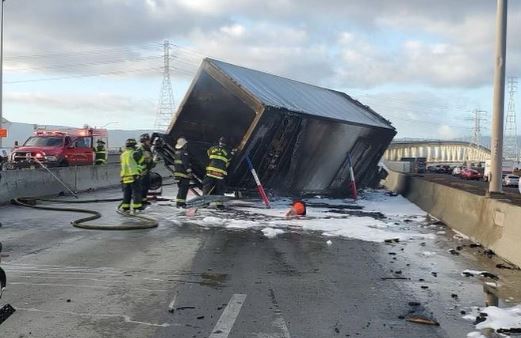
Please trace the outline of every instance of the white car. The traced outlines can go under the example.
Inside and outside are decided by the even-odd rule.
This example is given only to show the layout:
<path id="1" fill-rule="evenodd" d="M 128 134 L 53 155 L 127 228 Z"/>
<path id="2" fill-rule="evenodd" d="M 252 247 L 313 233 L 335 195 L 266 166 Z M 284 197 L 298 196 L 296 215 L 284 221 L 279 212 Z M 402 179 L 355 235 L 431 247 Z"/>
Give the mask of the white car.
<path id="1" fill-rule="evenodd" d="M 508 186 L 518 186 L 519 184 L 519 177 L 520 176 L 508 174 L 510 175 L 506 175 L 503 179 L 503 185 Z"/>
<path id="2" fill-rule="evenodd" d="M 461 173 L 461 169 L 462 171 L 461 167 L 455 167 L 452 172 L 452 175 L 455 176 L 459 176 Z"/>

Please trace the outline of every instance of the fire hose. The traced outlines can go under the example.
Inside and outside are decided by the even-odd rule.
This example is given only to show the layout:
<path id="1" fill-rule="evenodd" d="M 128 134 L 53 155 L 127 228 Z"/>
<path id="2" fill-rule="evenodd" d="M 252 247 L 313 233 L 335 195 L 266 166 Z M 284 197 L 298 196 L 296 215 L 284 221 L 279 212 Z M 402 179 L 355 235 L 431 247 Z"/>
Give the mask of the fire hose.
<path id="1" fill-rule="evenodd" d="M 46 205 L 38 205 L 37 202 L 45 202 L 71 204 L 112 202 L 121 201 L 121 198 L 101 199 L 79 200 L 65 200 L 43 199 L 28 197 L 19 197 L 12 200 L 13 204 L 26 207 L 43 210 L 48 210 L 66 212 L 74 212 L 92 215 L 71 221 L 71 224 L 75 227 L 84 229 L 99 230 L 132 230 L 154 228 L 158 226 L 158 221 L 152 218 L 142 215 L 130 215 L 124 216 L 138 220 L 140 222 L 129 224 L 131 223 L 119 224 L 98 224 L 86 223 L 100 218 L 103 216 L 98 211 L 81 208 L 69 208 Z"/>
<path id="2" fill-rule="evenodd" d="M 97 230 L 130 230 L 154 228 L 158 226 L 158 221 L 152 218 L 141 215 L 124 215 L 127 217 L 133 218 L 140 221 L 138 223 L 128 224 L 129 223 L 114 225 L 85 223 L 103 217 L 98 211 L 81 208 L 68 208 L 52 206 L 37 205 L 38 202 L 45 202 L 71 204 L 90 203 L 97 203 L 121 201 L 121 198 L 103 199 L 77 200 L 63 200 L 45 199 L 29 197 L 19 197 L 12 200 L 13 204 L 26 207 L 43 210 L 47 210 L 67 212 L 74 212 L 86 214 L 92 215 L 71 221 L 72 225 L 77 228 Z M 37 159 L 34 160 L 77 199 L 77 194 L 71 189 L 57 176 L 42 163 Z M 152 181 L 152 185 L 157 185 L 161 186 L 161 176 L 156 174 Z M 157 176 L 159 176 L 159 182 L 157 182 Z M 156 190 L 158 187 L 154 187 Z"/>

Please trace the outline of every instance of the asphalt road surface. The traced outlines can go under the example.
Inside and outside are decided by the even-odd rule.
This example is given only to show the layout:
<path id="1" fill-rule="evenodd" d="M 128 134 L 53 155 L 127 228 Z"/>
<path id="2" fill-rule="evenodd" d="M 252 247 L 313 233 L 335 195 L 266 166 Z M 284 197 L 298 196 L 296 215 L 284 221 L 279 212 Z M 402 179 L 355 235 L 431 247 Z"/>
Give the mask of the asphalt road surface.
<path id="1" fill-rule="evenodd" d="M 462 319 L 462 311 L 474 305 L 483 305 L 482 283 L 478 279 L 460 276 L 463 269 L 489 270 L 500 275 L 506 286 L 503 297 L 514 303 L 520 299 L 515 290 L 520 274 L 510 270 L 495 270 L 496 258 L 484 258 L 479 247 L 470 248 L 464 240 L 452 238 L 454 234 L 441 225 L 433 225 L 417 231 L 434 235 L 412 241 L 387 244 L 335 237 L 328 246 L 326 238 L 313 232 L 291 231 L 269 239 L 257 230 L 230 230 L 219 228 L 207 228 L 175 221 L 178 210 L 169 206 L 157 206 L 149 213 L 161 221 L 157 229 L 125 231 L 93 231 L 77 229 L 68 224 L 75 214 L 34 210 L 11 206 L 0 207 L 0 239 L 4 246 L 2 264 L 8 275 L 9 283 L 1 302 L 13 305 L 18 310 L 0 326 L 0 337 L 208 337 L 215 338 L 238 337 L 423 337 L 464 337 L 473 330 L 473 324 Z M 113 213 L 114 203 L 90 205 L 103 213 L 107 222 L 130 221 Z M 410 312 L 423 314 L 438 321 L 440 326 L 417 324 L 404 319 Z M 96 193 L 99 198 L 120 195 L 117 190 Z M 457 245 L 464 247 L 456 257 L 446 251 Z"/>

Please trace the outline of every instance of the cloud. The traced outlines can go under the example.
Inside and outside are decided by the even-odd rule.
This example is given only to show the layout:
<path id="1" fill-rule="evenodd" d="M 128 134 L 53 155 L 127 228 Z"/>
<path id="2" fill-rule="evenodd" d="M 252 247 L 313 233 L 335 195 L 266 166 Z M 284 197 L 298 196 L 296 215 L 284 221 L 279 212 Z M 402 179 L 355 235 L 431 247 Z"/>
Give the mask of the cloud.
<path id="1" fill-rule="evenodd" d="M 452 127 L 445 125 L 443 125 L 439 127 L 437 131 L 439 136 L 438 137 L 438 138 L 443 139 L 454 139 L 458 137 L 461 137 L 462 135 Z"/>
<path id="2" fill-rule="evenodd" d="M 405 119 L 419 118 L 418 110 L 437 115 L 444 109 L 439 100 L 430 100 L 421 90 L 472 90 L 489 86 L 492 80 L 495 31 L 495 2 L 488 0 L 392 0 L 367 0 L 363 2 L 351 0 L 93 0 L 86 1 L 54 0 L 39 1 L 18 0 L 5 2 L 5 64 L 7 71 L 6 81 L 103 74 L 121 77 L 130 76 L 142 78 L 161 75 L 163 40 L 170 39 L 174 44 L 172 66 L 174 79 L 192 77 L 204 56 L 209 56 L 248 67 L 331 88 L 352 92 L 388 88 L 391 92 L 405 87 L 409 96 L 419 96 L 432 103 L 426 106 L 401 97 L 399 105 L 390 98 L 379 105 L 392 116 L 402 112 Z M 66 107 L 73 112 L 103 115 L 103 109 L 116 112 L 133 108 L 125 105 L 124 99 L 90 90 L 85 96 L 85 105 L 73 107 L 65 92 L 57 102 L 29 93 L 29 103 L 39 99 L 48 109 Z M 521 73 L 521 41 L 514 33 L 521 30 L 521 2 L 513 1 L 509 5 L 509 26 L 507 74 L 515 75 Z M 6 99 L 23 104 L 8 92 L 21 87 L 7 86 Z M 405 128 L 412 129 L 410 122 L 403 122 Z M 28 83 L 26 93 L 35 92 Z M 448 111 L 442 115 L 449 117 L 453 112 Z"/>
<path id="3" fill-rule="evenodd" d="M 80 95 L 54 95 L 46 93 L 32 92 L 7 92 L 4 99 L 12 106 L 22 107 L 23 114 L 17 114 L 17 121 L 28 121 L 27 117 L 32 116 L 33 123 L 49 123 L 49 119 L 60 122 L 57 124 L 73 125 L 86 124 L 99 126 L 114 121 L 118 122 L 117 128 L 131 128 L 136 121 L 140 121 L 142 128 L 152 128 L 155 116 L 155 103 L 147 99 L 104 93 Z M 78 116 L 81 116 L 81 122 L 78 123 Z"/>
<path id="4" fill-rule="evenodd" d="M 434 1 L 386 0 L 368 0 L 364 2 L 339 0 L 322 1 L 314 0 L 223 0 L 219 1 L 203 0 L 95 0 L 85 1 L 55 0 L 39 1 L 20 0 L 6 3 L 6 68 L 31 71 L 43 69 L 51 73 L 102 72 L 106 69 L 133 69 L 146 73 L 146 69 L 161 67 L 161 60 L 135 60 L 144 56 L 161 55 L 160 40 L 171 37 L 175 43 L 195 48 L 199 53 L 301 80 L 325 85 L 374 87 L 384 82 L 397 84 L 414 83 L 436 86 L 477 87 L 489 84 L 492 78 L 495 8 L 494 2 L 486 0 Z M 511 72 L 521 71 L 521 42 L 511 34 L 508 64 Z M 512 3 L 510 7 L 510 29 L 513 33 L 521 28 L 521 5 Z M 176 66 L 187 73 L 193 73 L 198 63 L 198 57 L 180 58 Z M 52 58 L 14 58 L 9 56 L 34 54 L 34 51 L 56 53 Z M 73 58 L 69 53 L 80 50 L 92 50 L 90 54 Z M 99 65 L 108 59 L 119 59 L 124 61 L 110 65 Z M 78 66 L 80 60 L 98 64 Z M 105 48 L 121 48 L 111 51 Z"/>

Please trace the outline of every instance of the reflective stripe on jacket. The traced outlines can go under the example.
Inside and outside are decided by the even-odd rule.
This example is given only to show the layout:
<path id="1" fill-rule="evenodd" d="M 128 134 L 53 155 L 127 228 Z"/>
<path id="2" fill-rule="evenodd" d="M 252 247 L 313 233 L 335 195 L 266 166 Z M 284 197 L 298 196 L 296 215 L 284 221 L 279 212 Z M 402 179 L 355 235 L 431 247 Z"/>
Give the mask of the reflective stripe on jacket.
<path id="1" fill-rule="evenodd" d="M 94 148 L 95 154 L 95 162 L 98 163 L 106 163 L 108 154 L 107 150 L 102 146 L 98 146 Z"/>
<path id="2" fill-rule="evenodd" d="M 217 146 L 213 146 L 208 149 L 207 153 L 210 161 L 206 169 L 207 176 L 219 179 L 221 179 L 228 174 L 226 170 L 230 162 L 230 157 L 226 149 L 222 147 Z"/>
<path id="3" fill-rule="evenodd" d="M 153 160 L 153 156 L 150 150 L 150 148 L 143 145 L 140 145 L 137 151 L 141 154 L 141 157 L 138 163 L 142 168 L 144 174 L 148 173 L 155 165 L 154 161 Z"/>
<path id="4" fill-rule="evenodd" d="M 189 155 L 186 149 L 180 149 L 175 151 L 174 156 L 174 175 L 175 177 L 184 178 L 189 178 L 189 174 L 191 173 L 191 166 L 189 158 Z"/>
<path id="5" fill-rule="evenodd" d="M 127 184 L 128 183 L 133 183 L 135 179 L 134 177 L 140 175 L 142 170 L 141 166 L 138 163 L 142 156 L 135 150 L 131 148 L 127 148 L 120 156 L 121 168 L 120 175 L 123 183 Z"/>

